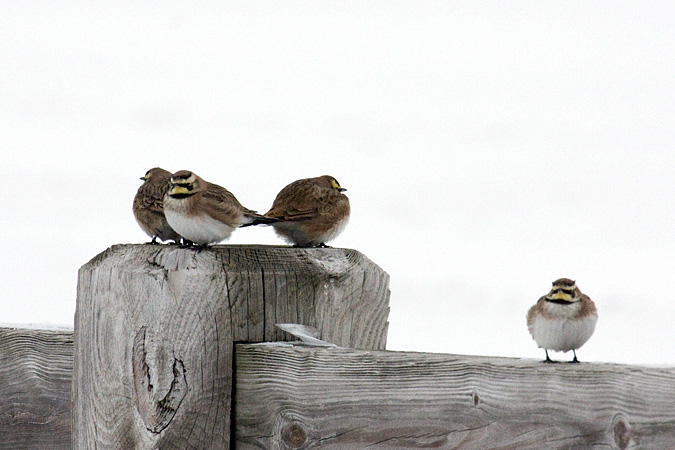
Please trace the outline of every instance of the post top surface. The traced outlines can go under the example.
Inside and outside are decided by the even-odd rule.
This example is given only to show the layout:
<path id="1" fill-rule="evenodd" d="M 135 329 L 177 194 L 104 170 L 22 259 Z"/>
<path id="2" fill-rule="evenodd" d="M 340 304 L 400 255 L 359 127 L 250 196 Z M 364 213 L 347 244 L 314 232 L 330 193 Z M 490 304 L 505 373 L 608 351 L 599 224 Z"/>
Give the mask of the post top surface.
<path id="1" fill-rule="evenodd" d="M 249 270 L 297 271 L 326 274 L 330 276 L 337 276 L 362 267 L 383 271 L 364 255 L 356 250 L 340 248 L 297 248 L 286 246 L 254 245 L 216 245 L 200 251 L 172 245 L 128 244 L 116 244 L 96 256 L 82 266 L 80 270 L 91 270 L 102 264 L 113 264 L 119 267 L 151 266 L 161 270 L 194 270 L 206 272 L 236 270 L 236 271 Z"/>

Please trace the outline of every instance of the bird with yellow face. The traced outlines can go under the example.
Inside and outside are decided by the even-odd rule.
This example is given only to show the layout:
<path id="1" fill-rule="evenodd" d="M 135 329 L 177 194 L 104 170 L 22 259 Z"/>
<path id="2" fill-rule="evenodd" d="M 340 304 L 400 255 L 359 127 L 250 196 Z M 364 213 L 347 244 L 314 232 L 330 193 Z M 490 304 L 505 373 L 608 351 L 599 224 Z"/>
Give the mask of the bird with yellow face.
<path id="1" fill-rule="evenodd" d="M 278 236 L 297 247 L 326 247 L 326 243 L 336 238 L 345 228 L 350 218 L 350 205 L 348 197 L 343 193 L 346 189 L 342 188 L 336 179 L 328 174 L 319 177 L 297 180 L 284 187 L 277 195 L 270 210 L 263 216 L 277 220 L 271 224 Z"/>
<path id="2" fill-rule="evenodd" d="M 535 305 L 530 308 L 527 315 L 527 324 L 530 333 L 539 347 L 545 349 L 546 355 L 545 362 L 554 362 L 549 357 L 548 350 L 563 352 L 573 351 L 575 357 L 571 362 L 578 363 L 576 350 L 586 343 L 593 334 L 598 318 L 597 310 L 593 301 L 579 290 L 575 281 L 567 278 L 562 278 L 552 282 L 552 288 L 548 294 L 540 298 Z"/>
<path id="3" fill-rule="evenodd" d="M 164 209 L 168 224 L 187 240 L 202 247 L 228 239 L 234 230 L 244 225 L 266 224 L 275 221 L 247 208 L 243 207 L 233 194 L 221 186 L 206 181 L 191 171 L 182 170 L 173 174 L 170 180 L 171 186 L 164 199 Z"/>

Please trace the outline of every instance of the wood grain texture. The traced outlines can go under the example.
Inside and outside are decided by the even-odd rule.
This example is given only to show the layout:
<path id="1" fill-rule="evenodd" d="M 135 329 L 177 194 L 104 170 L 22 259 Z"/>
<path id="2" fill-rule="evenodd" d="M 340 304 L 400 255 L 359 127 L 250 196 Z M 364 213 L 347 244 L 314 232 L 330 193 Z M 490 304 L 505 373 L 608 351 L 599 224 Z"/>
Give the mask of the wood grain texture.
<path id="1" fill-rule="evenodd" d="M 73 361 L 73 331 L 36 330 L 32 329 L 0 328 L 0 450 L 17 449 L 46 450 L 71 449 L 71 388 Z"/>
<path id="2" fill-rule="evenodd" d="M 345 249 L 299 249 L 284 247 L 242 246 L 217 246 L 199 252 L 174 246 L 120 245 L 108 249 L 80 269 L 75 329 L 75 355 L 73 409 L 73 440 L 75 449 L 218 449 L 229 448 L 233 342 L 277 341 L 292 338 L 274 326 L 281 322 L 300 323 L 318 328 L 321 339 L 344 346 L 383 349 L 386 342 L 389 291 L 387 274 L 359 252 Z"/>
<path id="3" fill-rule="evenodd" d="M 419 353 L 374 351 L 334 348 L 261 344 L 236 346 L 235 429 L 237 449 L 405 449 L 428 448 L 461 449 L 675 449 L 675 370 L 605 364 L 543 364 L 538 361 Z"/>

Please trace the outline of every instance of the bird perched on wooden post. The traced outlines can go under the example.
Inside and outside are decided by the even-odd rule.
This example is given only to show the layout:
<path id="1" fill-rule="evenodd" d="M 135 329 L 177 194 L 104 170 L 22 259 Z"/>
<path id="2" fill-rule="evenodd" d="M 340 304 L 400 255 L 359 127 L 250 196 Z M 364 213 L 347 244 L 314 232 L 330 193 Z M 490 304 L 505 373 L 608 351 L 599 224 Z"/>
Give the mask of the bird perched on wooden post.
<path id="1" fill-rule="evenodd" d="M 276 197 L 271 208 L 264 216 L 278 220 L 271 224 L 278 236 L 297 247 L 326 247 L 326 242 L 333 240 L 343 231 L 349 221 L 350 211 L 349 198 L 343 192 L 347 190 L 342 188 L 334 177 L 327 175 L 318 177 L 303 179 L 292 182 L 281 190 Z"/>
<path id="2" fill-rule="evenodd" d="M 572 279 L 562 278 L 553 282 L 551 291 L 546 295 L 540 298 L 536 304 L 529 309 L 527 316 L 527 324 L 530 333 L 539 347 L 545 349 L 547 363 L 555 362 L 549 358 L 548 350 L 565 352 L 572 350 L 575 358 L 570 362 L 578 363 L 576 350 L 586 343 L 593 333 L 598 319 L 597 309 L 593 301 L 586 295 L 581 292 Z"/>
<path id="3" fill-rule="evenodd" d="M 156 240 L 158 238 L 163 241 L 172 240 L 176 243 L 182 238 L 167 222 L 164 212 L 163 201 L 166 194 L 171 186 L 171 173 L 159 167 L 155 167 L 147 171 L 144 176 L 140 178 L 144 182 L 138 189 L 133 202 L 133 214 L 138 224 L 145 233 L 152 238 L 150 244 L 159 244 Z"/>
<path id="4" fill-rule="evenodd" d="M 267 224 L 275 221 L 242 206 L 232 193 L 220 186 L 206 181 L 190 171 L 182 170 L 173 174 L 170 180 L 171 186 L 164 200 L 164 209 L 168 223 L 185 239 L 204 248 L 206 245 L 220 242 L 228 238 L 235 229 L 243 225 Z"/>

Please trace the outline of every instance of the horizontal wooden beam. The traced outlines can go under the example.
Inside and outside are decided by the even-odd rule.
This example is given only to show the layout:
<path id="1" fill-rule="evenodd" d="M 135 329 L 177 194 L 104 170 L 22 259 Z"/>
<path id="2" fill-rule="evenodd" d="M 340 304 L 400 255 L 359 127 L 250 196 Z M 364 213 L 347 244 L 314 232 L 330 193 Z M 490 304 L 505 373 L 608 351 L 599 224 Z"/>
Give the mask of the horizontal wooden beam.
<path id="1" fill-rule="evenodd" d="M 456 448 L 460 449 L 493 448 L 525 449 L 586 448 L 672 448 L 675 441 L 675 369 L 642 367 L 608 364 L 544 364 L 538 361 L 501 358 L 403 352 L 372 351 L 338 348 L 241 344 L 235 350 L 235 434 L 237 449 Z"/>
<path id="2" fill-rule="evenodd" d="M 73 363 L 73 331 L 63 330 L 46 330 L 11 328 L 0 328 L 0 449 L 23 449 L 46 450 L 71 449 L 71 419 L 71 386 Z"/>

